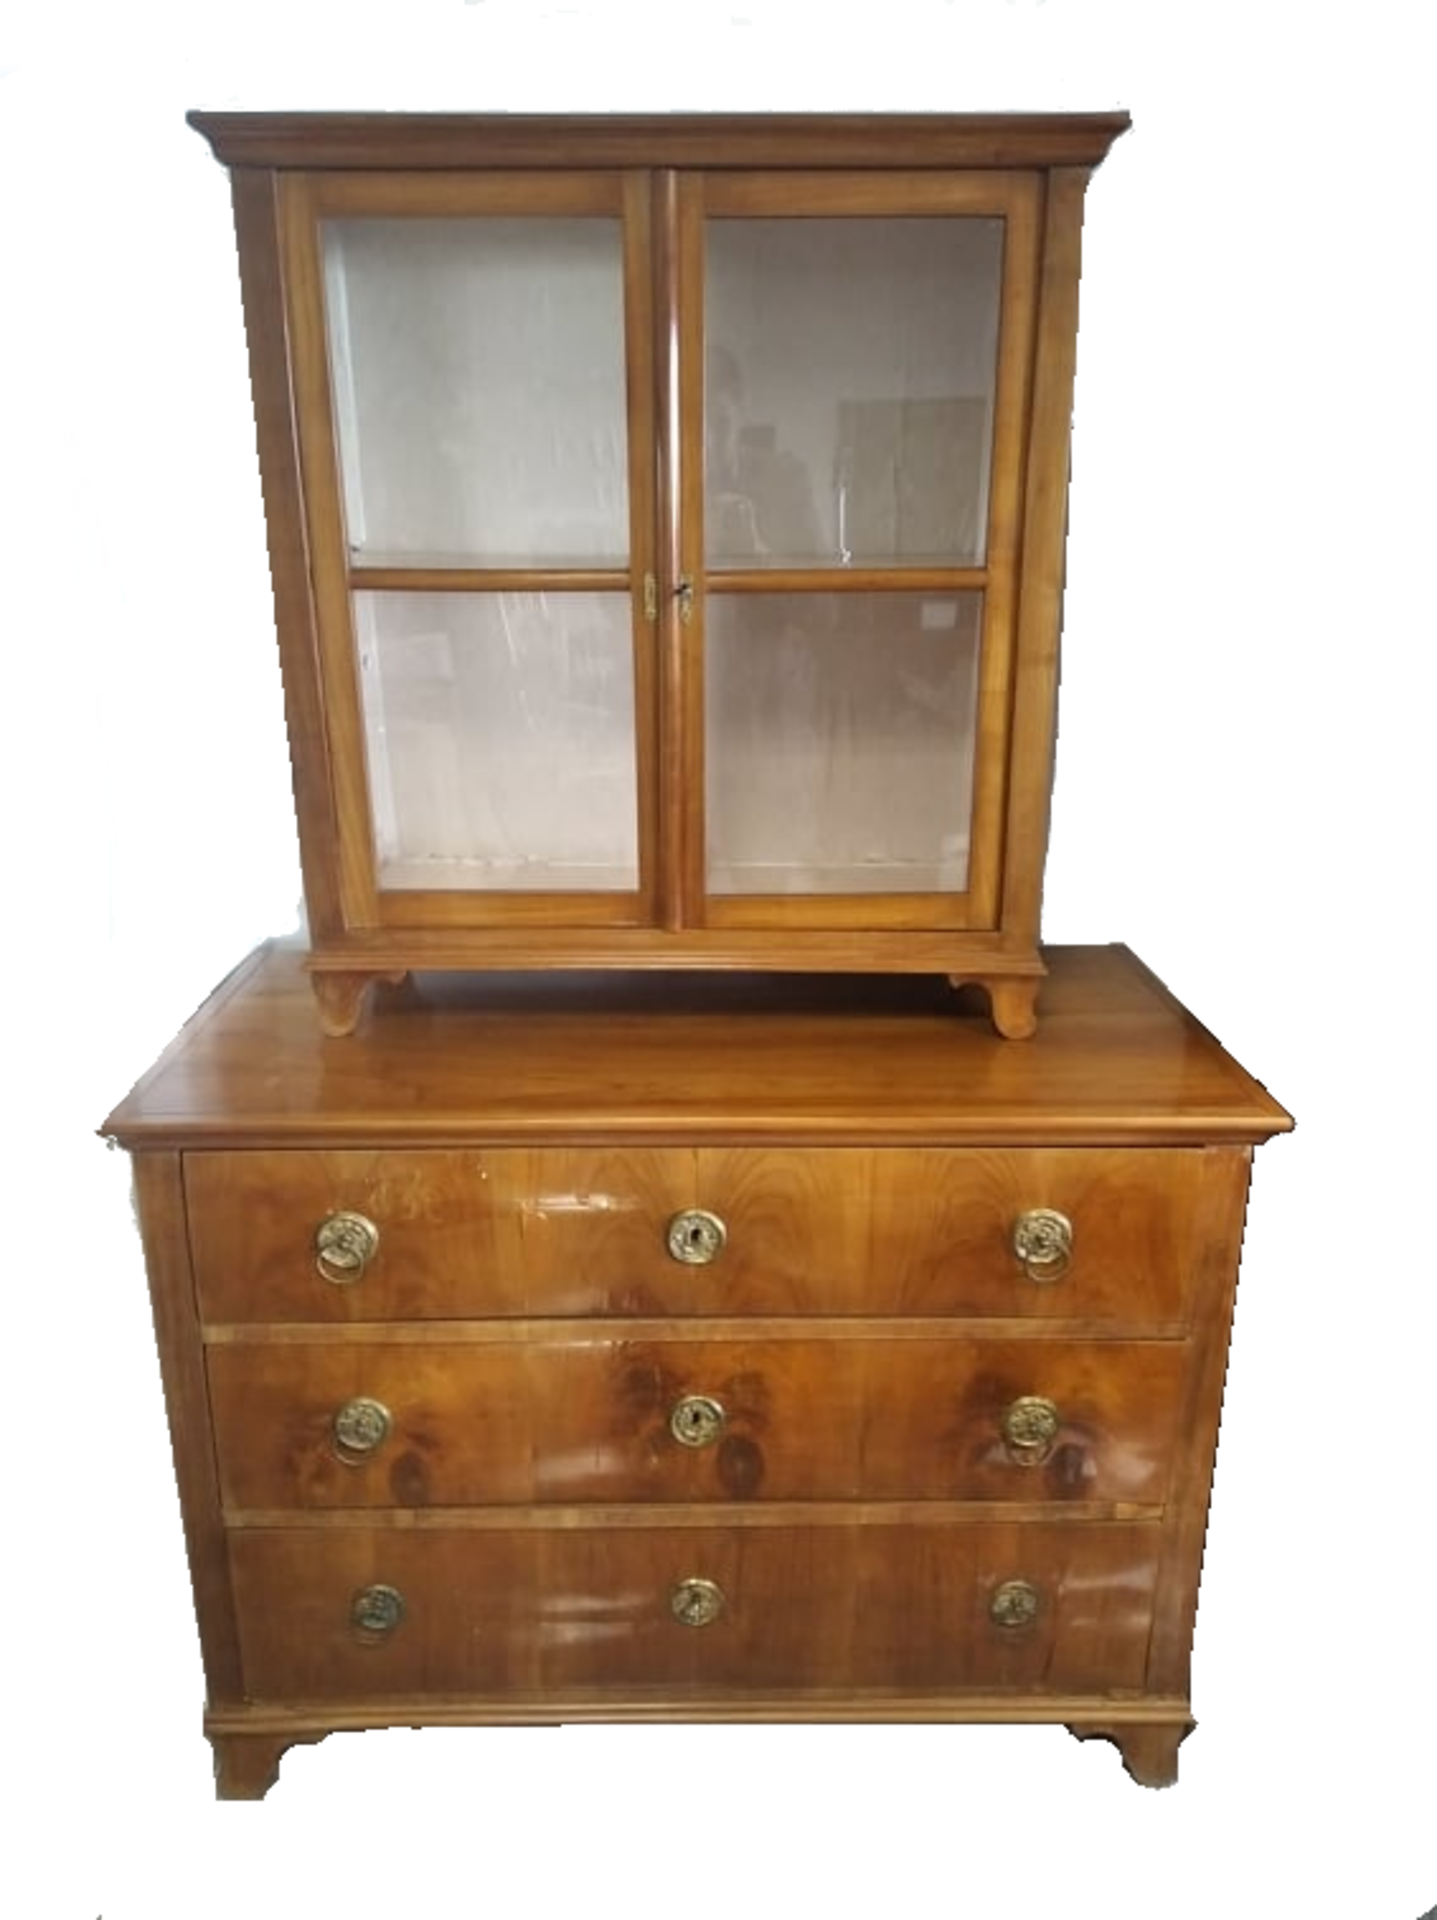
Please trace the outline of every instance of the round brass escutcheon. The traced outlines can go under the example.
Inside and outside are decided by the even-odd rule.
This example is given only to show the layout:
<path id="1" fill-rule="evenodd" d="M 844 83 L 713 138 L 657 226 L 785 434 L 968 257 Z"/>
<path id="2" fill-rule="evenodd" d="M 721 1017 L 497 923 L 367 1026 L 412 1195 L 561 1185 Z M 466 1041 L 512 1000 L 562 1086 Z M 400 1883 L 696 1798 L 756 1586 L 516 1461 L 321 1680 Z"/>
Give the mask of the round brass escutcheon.
<path id="1" fill-rule="evenodd" d="M 350 1612 L 350 1626 L 361 1635 L 386 1636 L 396 1629 L 404 1616 L 405 1606 L 402 1594 L 394 1587 L 382 1584 L 372 1584 L 357 1591 L 352 1598 Z"/>
<path id="2" fill-rule="evenodd" d="M 1061 1428 L 1061 1417 L 1055 1403 L 1041 1396 L 1026 1395 L 1015 1399 L 1004 1412 L 1001 1424 L 1004 1441 L 1014 1459 L 1022 1465 L 1038 1464 L 1046 1455 Z"/>
<path id="3" fill-rule="evenodd" d="M 392 1419 L 388 1409 L 380 1402 L 372 1398 L 360 1396 L 347 1401 L 333 1415 L 332 1432 L 336 1447 L 343 1456 L 363 1457 L 372 1454 L 386 1439 L 391 1431 Z"/>
<path id="4" fill-rule="evenodd" d="M 704 1265 L 712 1262 L 723 1249 L 727 1236 L 725 1224 L 717 1215 L 702 1209 L 688 1209 L 677 1214 L 670 1220 L 667 1231 L 667 1249 L 673 1259 L 687 1265 Z"/>
<path id="5" fill-rule="evenodd" d="M 1039 1590 L 1028 1581 L 1019 1579 L 1002 1582 L 994 1591 L 990 1599 L 989 1612 L 992 1622 L 1001 1629 L 1014 1630 L 1029 1626 L 1036 1618 L 1041 1605 Z"/>
<path id="6" fill-rule="evenodd" d="M 315 1232 L 316 1268 L 322 1278 L 334 1285 L 349 1285 L 361 1279 L 379 1244 L 379 1228 L 364 1215 L 350 1211 L 340 1211 L 327 1216 Z"/>
<path id="7" fill-rule="evenodd" d="M 680 1444 L 692 1448 L 704 1448 L 715 1444 L 724 1432 L 727 1414 L 721 1403 L 709 1396 L 692 1393 L 680 1399 L 672 1409 L 669 1424 L 672 1435 Z"/>
<path id="8" fill-rule="evenodd" d="M 1074 1234 L 1071 1220 L 1059 1211 L 1046 1208 L 1032 1208 L 1021 1213 L 1014 1224 L 1012 1241 L 1013 1249 L 1027 1279 L 1038 1284 L 1051 1283 L 1062 1278 L 1071 1264 Z"/>
<path id="9" fill-rule="evenodd" d="M 708 1626 L 718 1619 L 725 1607 L 726 1599 L 722 1590 L 714 1581 L 701 1577 L 689 1577 L 676 1583 L 670 1590 L 670 1609 L 675 1619 L 686 1627 L 699 1628 Z"/>

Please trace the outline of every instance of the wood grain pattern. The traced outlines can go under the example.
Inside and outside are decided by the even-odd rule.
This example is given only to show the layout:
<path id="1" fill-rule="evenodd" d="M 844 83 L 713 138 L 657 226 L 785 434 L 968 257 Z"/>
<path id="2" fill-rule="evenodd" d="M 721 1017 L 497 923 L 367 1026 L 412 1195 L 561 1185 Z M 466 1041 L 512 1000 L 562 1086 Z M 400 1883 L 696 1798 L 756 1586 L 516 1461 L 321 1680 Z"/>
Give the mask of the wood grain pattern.
<path id="1" fill-rule="evenodd" d="M 227 1509 L 615 1502 L 914 1500 L 1161 1504 L 1170 1482 L 1184 1394 L 1185 1353 L 1181 1344 L 835 1339 L 827 1329 L 796 1338 L 736 1341 L 636 1339 L 597 1326 L 588 1337 L 409 1346 L 220 1345 L 207 1353 L 220 1475 Z M 1050 1445 L 1027 1461 L 1005 1444 L 1003 1415 L 1024 1395 L 1041 1395 L 1057 1406 L 1060 1425 Z M 334 1438 L 333 1418 L 343 1403 L 361 1396 L 381 1403 L 393 1419 L 388 1438 L 363 1458 L 347 1454 Z M 681 1398 L 698 1395 L 723 1409 L 722 1432 L 710 1446 L 681 1445 L 669 1423 Z"/>
<path id="2" fill-rule="evenodd" d="M 289 1743 L 345 1727 L 596 1719 L 1053 1721 L 1115 1741 L 1134 1780 L 1167 1784 L 1191 1721 L 1189 1652 L 1252 1145 L 1291 1120 L 1124 950 L 1052 952 L 1047 1019 L 1030 1046 L 1008 1047 L 918 982 L 741 981 L 421 979 L 380 1000 L 361 1035 L 333 1043 L 314 1032 L 301 954 L 269 948 L 238 969 L 107 1124 L 138 1152 L 138 1192 L 209 1686 L 219 1792 L 257 1798 Z M 337 1287 L 315 1271 L 314 1225 L 344 1207 L 377 1221 L 380 1247 L 362 1281 Z M 1011 1244 L 1016 1209 L 1058 1207 L 1075 1226 L 1070 1268 L 1052 1283 L 1025 1278 Z M 728 1239 L 710 1266 L 684 1268 L 665 1251 L 670 1213 L 696 1205 L 724 1215 Z M 382 1402 L 392 1425 L 371 1456 L 336 1443 L 334 1413 L 356 1395 Z M 708 1447 L 683 1447 L 670 1422 L 677 1401 L 698 1394 L 719 1403 L 724 1426 Z M 1022 1396 L 1052 1401 L 1056 1430 L 1025 1458 L 1003 1423 Z M 355 1627 L 355 1595 L 377 1583 L 403 1595 L 392 1633 Z M 723 1605 L 705 1627 L 674 1617 L 675 1585 L 714 1581 Z M 1007 1582 L 1034 1589 L 1035 1615 L 1000 1626 L 992 1611 Z"/>
<path id="3" fill-rule="evenodd" d="M 952 1315 L 1074 1320 L 1172 1328 L 1184 1320 L 1194 1224 L 1209 1165 L 1205 1150 L 604 1148 L 190 1154 L 184 1172 L 199 1296 L 207 1322 L 331 1322 L 507 1316 Z M 322 1219 L 344 1210 L 360 1213 L 379 1229 L 379 1251 L 360 1282 L 335 1286 L 318 1272 L 312 1238 Z M 1013 1250 L 1013 1224 L 1027 1208 L 1061 1210 L 1075 1225 L 1074 1258 L 1060 1281 L 1031 1281 Z M 683 1266 L 667 1252 L 668 1221 L 688 1207 L 712 1212 L 728 1228 L 724 1248 L 708 1267 Z"/>
<path id="4" fill-rule="evenodd" d="M 1125 111 L 1084 114 L 617 115 L 589 116 L 194 112 L 187 118 L 225 164 L 338 169 L 388 167 L 415 169 L 506 165 L 558 168 L 577 166 L 762 167 L 790 164 L 857 167 L 1095 165 L 1131 123 Z"/>
<path id="5" fill-rule="evenodd" d="M 296 404 L 288 373 L 288 335 L 277 182 L 272 173 L 245 168 L 232 176 L 232 198 L 258 447 L 305 897 L 311 929 L 316 938 L 337 938 L 344 924 L 332 854 L 339 831 L 325 717 L 317 617 L 311 587 L 309 538 L 300 468 Z"/>
<path id="6" fill-rule="evenodd" d="M 370 1023 L 357 1047 L 317 1033 L 301 950 L 280 944 L 259 954 L 235 989 L 220 993 L 102 1127 L 125 1145 L 364 1148 L 425 1144 L 760 1143 L 975 1145 L 1183 1145 L 1258 1141 L 1291 1128 L 1291 1118 L 1123 948 L 1049 949 L 1043 1029 L 1022 1049 L 998 1042 L 985 1022 L 951 1017 L 945 990 L 925 981 L 791 979 L 436 976 L 411 981 Z"/>
<path id="7" fill-rule="evenodd" d="M 903 1694 L 964 1687 L 1059 1693 L 1141 1686 L 1159 1537 L 1152 1525 L 1103 1523 L 1087 1527 L 914 1528 L 897 1537 L 829 1523 L 788 1530 L 728 1528 L 674 1534 L 660 1527 L 616 1535 L 602 1528 L 477 1534 L 347 1530 L 238 1532 L 231 1541 L 248 1692 L 252 1699 L 338 1700 L 458 1693 L 479 1701 L 518 1692 L 531 1699 L 590 1687 L 740 1703 L 750 1694 L 877 1689 Z M 365 1638 L 349 1624 L 353 1595 L 374 1582 L 394 1587 L 404 1596 L 404 1618 L 388 1639 Z M 669 1610 L 672 1585 L 694 1575 L 717 1583 L 728 1604 L 711 1627 L 685 1627 Z M 1033 1582 L 1042 1599 L 1032 1627 L 1004 1631 L 988 1618 L 993 1592 L 1010 1578 Z"/>
<path id="8" fill-rule="evenodd" d="M 1152 1684 L 1173 1692 L 1187 1692 L 1208 1512 L 1216 1452 L 1252 1156 L 1250 1149 L 1233 1148 L 1213 1153 L 1214 1167 L 1194 1236 L 1194 1282 L 1203 1310 L 1194 1330 L 1183 1427 L 1186 1441 L 1177 1465 L 1171 1538 L 1158 1593 L 1151 1658 Z M 1171 1766 L 1176 1771 L 1176 1741 Z"/>
<path id="9" fill-rule="evenodd" d="M 137 1154 L 134 1164 L 135 1194 L 144 1249 L 153 1317 L 208 1695 L 213 1703 L 240 1699 L 242 1686 L 218 1480 L 211 1437 L 212 1422 L 184 1224 L 184 1204 L 178 1156 L 168 1153 Z"/>

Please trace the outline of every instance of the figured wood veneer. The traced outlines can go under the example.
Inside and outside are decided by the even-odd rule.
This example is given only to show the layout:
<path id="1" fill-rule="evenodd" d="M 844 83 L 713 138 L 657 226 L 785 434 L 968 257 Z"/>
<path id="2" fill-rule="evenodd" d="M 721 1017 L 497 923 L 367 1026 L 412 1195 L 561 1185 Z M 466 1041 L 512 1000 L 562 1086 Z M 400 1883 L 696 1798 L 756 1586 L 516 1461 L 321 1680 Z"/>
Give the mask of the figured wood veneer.
<path id="1" fill-rule="evenodd" d="M 300 953 L 264 950 L 226 983 L 106 1124 L 132 1150 L 209 1692 L 206 1716 L 222 1795 L 259 1796 L 288 1744 L 345 1728 L 601 1719 L 1046 1721 L 1115 1740 L 1136 1780 L 1166 1783 L 1192 1719 L 1187 1672 L 1251 1149 L 1291 1121 L 1123 949 L 1050 951 L 1044 1023 L 1030 1047 L 1011 1048 L 921 982 L 710 981 L 419 979 L 380 1004 L 362 1036 L 331 1041 L 315 1030 Z M 315 1269 L 315 1226 L 342 1207 L 368 1213 L 380 1246 L 361 1280 L 338 1286 Z M 1028 1206 L 1062 1209 L 1073 1221 L 1073 1256 L 1061 1278 L 1033 1281 L 1013 1250 L 1013 1217 Z M 728 1239 L 710 1265 L 687 1267 L 665 1251 L 670 1215 L 695 1205 L 724 1215 Z M 383 1404 L 390 1428 L 369 1456 L 337 1443 L 334 1414 L 356 1396 Z M 717 1401 L 725 1426 L 711 1447 L 681 1446 L 669 1418 L 685 1394 Z M 1004 1415 L 1024 1397 L 1051 1402 L 1055 1426 L 1035 1452 L 1016 1451 Z M 674 1590 L 692 1579 L 719 1589 L 718 1617 L 696 1628 L 675 1616 Z M 376 1585 L 402 1595 L 392 1631 L 355 1624 L 355 1605 Z"/>

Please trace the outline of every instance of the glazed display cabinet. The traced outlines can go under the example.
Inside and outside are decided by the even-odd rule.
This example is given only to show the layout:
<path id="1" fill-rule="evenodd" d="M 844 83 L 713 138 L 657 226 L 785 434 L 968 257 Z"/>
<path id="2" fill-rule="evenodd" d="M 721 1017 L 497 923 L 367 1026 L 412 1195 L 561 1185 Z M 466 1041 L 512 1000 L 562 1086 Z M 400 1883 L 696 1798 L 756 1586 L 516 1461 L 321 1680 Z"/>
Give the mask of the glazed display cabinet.
<path id="1" fill-rule="evenodd" d="M 1127 117 L 561 119 L 194 114 L 232 178 L 309 921 L 311 976 L 329 1032 L 354 1027 L 369 983 L 417 969 L 696 968 L 927 972 L 985 984 L 1000 1032 L 1033 1031 L 1041 883 L 1053 765 L 1060 590 L 1084 186 Z"/>

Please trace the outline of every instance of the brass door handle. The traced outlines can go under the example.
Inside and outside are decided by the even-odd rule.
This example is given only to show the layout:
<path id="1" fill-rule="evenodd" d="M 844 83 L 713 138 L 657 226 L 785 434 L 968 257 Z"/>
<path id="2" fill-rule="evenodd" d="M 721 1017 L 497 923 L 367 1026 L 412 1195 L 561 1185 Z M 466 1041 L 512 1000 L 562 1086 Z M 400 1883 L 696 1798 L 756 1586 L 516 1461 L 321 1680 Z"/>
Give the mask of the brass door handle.
<path id="1" fill-rule="evenodd" d="M 351 1211 L 338 1211 L 326 1217 L 316 1229 L 314 1240 L 317 1270 L 322 1278 L 334 1285 L 350 1285 L 360 1280 L 379 1247 L 379 1228 L 364 1215 Z"/>
<path id="2" fill-rule="evenodd" d="M 1062 1279 L 1071 1264 L 1074 1236 L 1072 1221 L 1060 1211 L 1047 1208 L 1032 1208 L 1020 1214 L 1014 1224 L 1012 1238 L 1013 1250 L 1028 1280 L 1042 1285 Z"/>

